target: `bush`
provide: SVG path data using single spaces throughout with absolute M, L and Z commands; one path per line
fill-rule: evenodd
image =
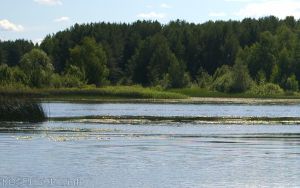
M 210 87 L 213 81 L 212 76 L 208 74 L 209 73 L 202 68 L 199 69 L 201 70 L 199 70 L 197 75 L 196 80 L 198 87 L 202 88 L 206 88 Z
M 231 91 L 233 81 L 232 78 L 232 72 L 229 72 L 219 77 L 217 77 L 212 86 L 213 89 L 220 92 L 225 92 L 227 93 Z
M 51 82 L 50 80 L 51 86 L 51 87 L 58 88 L 60 88 L 64 86 L 64 82 L 62 78 L 59 74 L 53 74 L 51 77 Z
M 299 84 L 297 80 L 295 75 L 293 75 L 289 77 L 286 82 L 285 86 L 286 90 L 294 92 L 297 92 L 299 89 Z
M 0 85 L 8 85 L 12 83 L 13 81 L 13 73 L 11 69 L 12 68 L 10 68 L 5 64 L 1 65 L 0 66 Z
M 247 66 L 242 63 L 238 58 L 233 68 L 232 76 L 232 84 L 230 90 L 232 92 L 244 92 L 251 88 L 253 81 L 250 76 L 249 73 Z
M 253 84 L 253 81 L 250 76 L 248 70 L 247 66 L 245 65 L 238 59 L 232 69 L 230 67 L 226 65 L 221 67 L 217 69 L 213 77 L 214 79 L 213 85 L 213 89 L 220 92 L 231 93 L 241 93 L 246 91 L 250 89 Z
M 214 81 L 220 77 L 221 77 L 226 74 L 227 74 L 232 71 L 231 67 L 228 66 L 228 65 L 224 65 L 222 66 L 216 70 L 213 76 L 213 79 Z
M 211 90 L 212 89 L 221 92 L 226 92 L 226 93 L 231 91 L 232 83 L 233 83 L 232 76 L 232 71 L 231 67 L 230 67 L 226 65 L 221 66 L 223 67 L 218 68 L 215 72 L 213 76 L 213 82 Z
M 262 96 L 266 96 L 279 95 L 284 93 L 283 89 L 278 85 L 276 84 L 271 83 L 267 83 L 265 84 L 257 85 L 253 86 L 249 92 L 248 93 L 253 95 Z
M 18 67 L 10 67 L 5 64 L 1 65 L 0 66 L 0 86 L 10 87 L 13 86 L 23 86 L 27 84 L 26 76 L 24 72 Z
M 63 83 L 63 87 L 70 88 L 79 88 L 83 87 L 86 83 L 82 82 L 78 77 L 72 76 L 63 76 L 62 79 Z

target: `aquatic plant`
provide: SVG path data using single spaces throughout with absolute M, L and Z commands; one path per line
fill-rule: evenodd
M 45 120 L 46 116 L 41 105 L 36 101 L 22 98 L 21 98 L 0 97 L 0 121 L 6 121 L 27 122 L 41 122 Z

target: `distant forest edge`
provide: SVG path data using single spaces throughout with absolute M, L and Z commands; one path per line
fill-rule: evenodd
M 165 25 L 155 21 L 138 21 L 131 24 L 107 23 L 76 24 L 70 28 L 52 35 L 47 35 L 40 45 L 35 45 L 30 40 L 0 41 L 0 88 L 79 88 L 89 85 L 97 87 L 112 85 L 140 85 L 146 87 L 157 87 L 165 89 L 174 88 L 199 87 L 209 90 L 227 93 L 241 93 L 246 92 L 259 95 L 270 95 L 288 92 L 297 92 L 299 88 L 300 72 L 300 21 L 291 16 L 281 20 L 273 16 L 256 19 L 247 18 L 241 21 L 211 21 L 201 24 L 196 24 L 178 20 Z

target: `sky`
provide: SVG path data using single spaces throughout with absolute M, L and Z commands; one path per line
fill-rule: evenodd
M 122 22 L 131 23 L 137 20 L 156 20 L 165 24 L 172 20 L 178 19 L 196 23 L 203 23 L 210 20 L 241 20 L 246 17 L 257 18 L 265 16 L 274 15 L 280 18 L 284 18 L 287 16 L 293 16 L 298 20 L 300 17 L 300 0 L 0 0 L 0 40 L 28 39 L 36 43 L 41 42 L 46 35 L 55 33 L 61 30 L 68 28 L 76 23 L 107 22 L 124 23 Z

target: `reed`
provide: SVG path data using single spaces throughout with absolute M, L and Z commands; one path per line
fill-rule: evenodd
M 46 116 L 41 105 L 36 101 L 23 98 L 0 97 L 0 121 L 17 122 L 41 122 L 46 120 Z

